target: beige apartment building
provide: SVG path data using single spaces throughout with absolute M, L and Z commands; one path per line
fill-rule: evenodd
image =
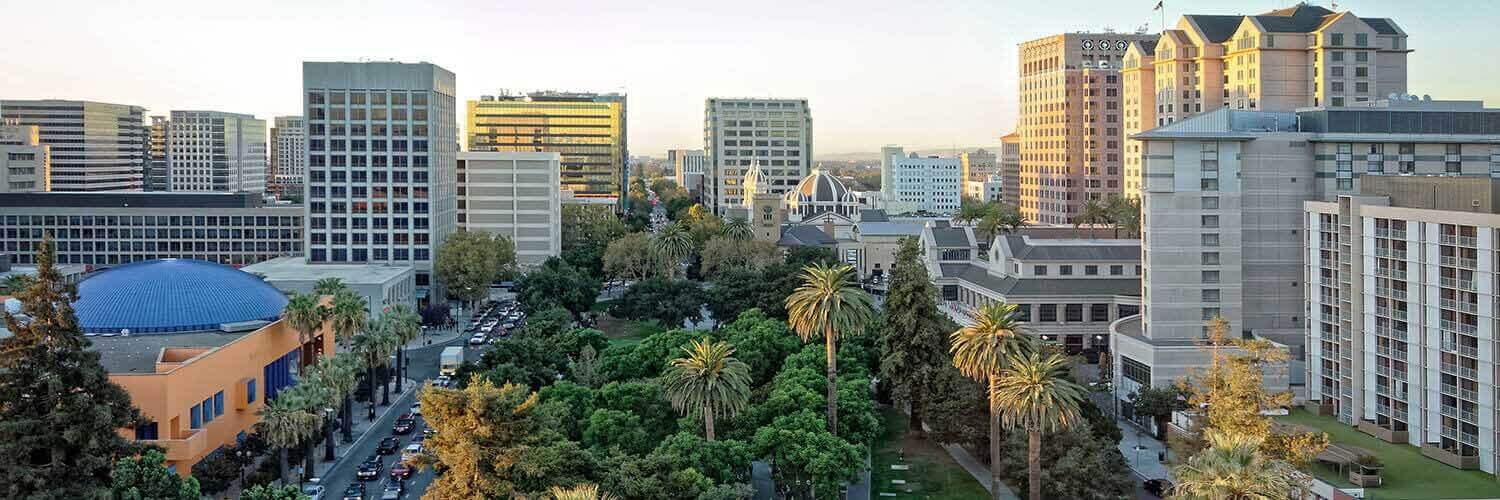
M 10 125 L 0 124 L 0 193 L 50 191 L 50 147 L 40 143 L 38 127 L 29 125 Z
M 1120 68 L 1127 50 L 1133 42 L 1154 40 L 1156 35 L 1109 33 L 1067 33 L 1025 42 L 1020 45 L 1020 121 L 1018 129 L 1021 154 L 1017 199 L 1021 212 L 1028 220 L 1046 224 L 1068 224 L 1084 201 L 1121 193 L 1121 162 L 1122 144 Z
M 1151 41 L 1131 45 L 1125 53 L 1122 71 L 1123 80 L 1125 133 L 1124 191 L 1127 196 L 1140 196 L 1143 153 L 1139 142 L 1128 139 L 1131 135 L 1223 107 L 1245 110 L 1288 112 L 1301 108 L 1319 106 L 1341 107 L 1379 100 L 1407 92 L 1407 35 L 1389 18 L 1361 18 L 1349 11 L 1338 12 L 1305 3 L 1252 16 L 1227 15 L 1184 15 L 1173 28 Z

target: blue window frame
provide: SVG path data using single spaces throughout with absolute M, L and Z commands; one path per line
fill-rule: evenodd
M 206 424 L 212 421 L 215 416 L 213 408 L 213 398 L 207 398 L 201 403 L 202 415 L 202 422 Z
M 257 379 L 248 379 L 246 394 L 247 392 L 247 403 L 253 403 L 257 401 Z
M 194 405 L 190 410 L 190 429 L 199 429 L 202 425 L 202 420 L 201 405 Z
M 222 416 L 224 412 L 224 392 L 219 390 L 214 396 L 214 409 L 215 417 Z
M 300 360 L 300 348 L 292 350 L 270 364 L 266 365 L 263 370 L 264 388 L 264 396 L 266 400 L 273 400 L 280 391 L 297 383 L 293 373 Z
M 154 421 L 150 421 L 139 425 L 135 428 L 135 440 L 155 440 L 159 439 L 158 428 L 158 423 Z

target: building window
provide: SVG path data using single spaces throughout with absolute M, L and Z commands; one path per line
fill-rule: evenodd
M 1065 304 L 1065 320 L 1068 322 L 1083 322 L 1083 304 Z
M 1016 319 L 1020 322 L 1031 322 L 1031 307 L 1027 304 L 1016 304 Z
M 1335 46 L 1344 46 L 1344 35 L 1341 33 L 1332 33 L 1330 36 L 1330 45 Z
M 190 429 L 198 429 L 202 427 L 202 420 L 201 405 L 195 405 L 189 409 L 190 419 Z
M 211 397 L 204 400 L 201 405 L 201 409 L 203 414 L 202 422 L 206 423 L 211 422 L 216 416 L 214 402 L 214 398 Z
M 1086 265 L 1084 268 L 1084 274 L 1090 276 L 1095 276 L 1099 274 L 1099 267 L 1096 265 Z
M 1203 215 L 1200 217 L 1201 227 L 1206 228 L 1219 228 L 1219 215 Z
M 1221 312 L 1220 308 L 1216 307 L 1206 307 L 1202 308 L 1202 312 L 1201 319 L 1205 321 L 1209 321 L 1221 316 Z
M 1057 304 L 1040 304 L 1039 321 L 1044 322 L 1057 322 Z
M 1355 33 L 1355 45 L 1359 47 L 1368 47 L 1368 34 L 1364 33 Z
M 224 391 L 219 391 L 213 396 L 214 412 L 214 417 L 222 416 L 224 412 Z
M 1138 383 L 1144 386 L 1149 386 L 1151 382 L 1151 368 L 1144 364 L 1127 356 L 1121 355 L 1121 373 L 1124 378 Z
M 1207 210 L 1219 209 L 1219 197 L 1201 197 L 1201 208 Z
M 1034 275 L 1039 276 L 1047 276 L 1047 266 L 1043 265 L 1037 265 L 1033 267 L 1033 271 Z
M 252 378 L 247 381 L 246 391 L 247 395 L 247 404 L 252 404 L 257 401 L 257 379 Z
M 1096 303 L 1090 305 L 1090 316 L 1089 321 L 1096 322 L 1104 322 L 1109 321 L 1109 309 L 1110 304 L 1104 303 Z
M 1201 291 L 1201 302 L 1219 302 L 1221 297 L 1220 290 L 1216 289 L 1205 289 Z
M 1219 283 L 1220 277 L 1220 271 L 1216 270 L 1205 270 L 1201 272 L 1201 283 Z
M 1110 275 L 1114 276 L 1118 276 L 1123 275 L 1123 265 L 1110 265 Z
M 1340 178 L 1336 179 L 1337 183 L 1336 189 L 1341 190 L 1352 190 L 1352 179 L 1348 178 Z
M 1201 235 L 1201 246 L 1208 247 L 1215 247 L 1219 246 L 1219 234 L 1215 233 L 1206 233 Z
M 1059 275 L 1064 276 L 1070 276 L 1073 274 L 1072 271 L 1073 269 L 1071 265 L 1060 265 L 1059 268 Z
M 1202 265 L 1220 265 L 1220 256 L 1219 252 L 1202 252 L 1201 257 Z

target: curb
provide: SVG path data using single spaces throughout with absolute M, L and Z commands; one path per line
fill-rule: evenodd
M 407 395 L 413 394 L 421 385 L 411 379 L 405 379 L 405 382 L 411 382 L 411 386 L 392 400 L 394 402 L 384 410 L 378 413 L 373 421 L 377 422 L 385 418 L 387 414 L 394 410 L 399 406 L 399 402 L 405 399 Z M 372 426 L 348 444 L 350 449 L 357 448 L 366 438 L 375 433 L 376 427 Z M 331 471 L 344 464 L 344 462 L 351 454 L 346 450 L 344 454 L 336 457 L 332 462 L 322 462 L 327 465 L 326 470 Z M 322 481 L 323 475 L 311 476 L 317 478 Z M 322 444 L 320 443 L 317 451 L 322 452 Z

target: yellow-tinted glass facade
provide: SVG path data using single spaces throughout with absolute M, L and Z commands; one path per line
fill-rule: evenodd
M 561 187 L 580 197 L 612 197 L 624 203 L 628 154 L 626 143 L 625 96 L 617 95 L 539 93 L 526 96 L 487 97 L 468 103 L 467 123 L 468 151 L 555 152 L 561 155 Z

